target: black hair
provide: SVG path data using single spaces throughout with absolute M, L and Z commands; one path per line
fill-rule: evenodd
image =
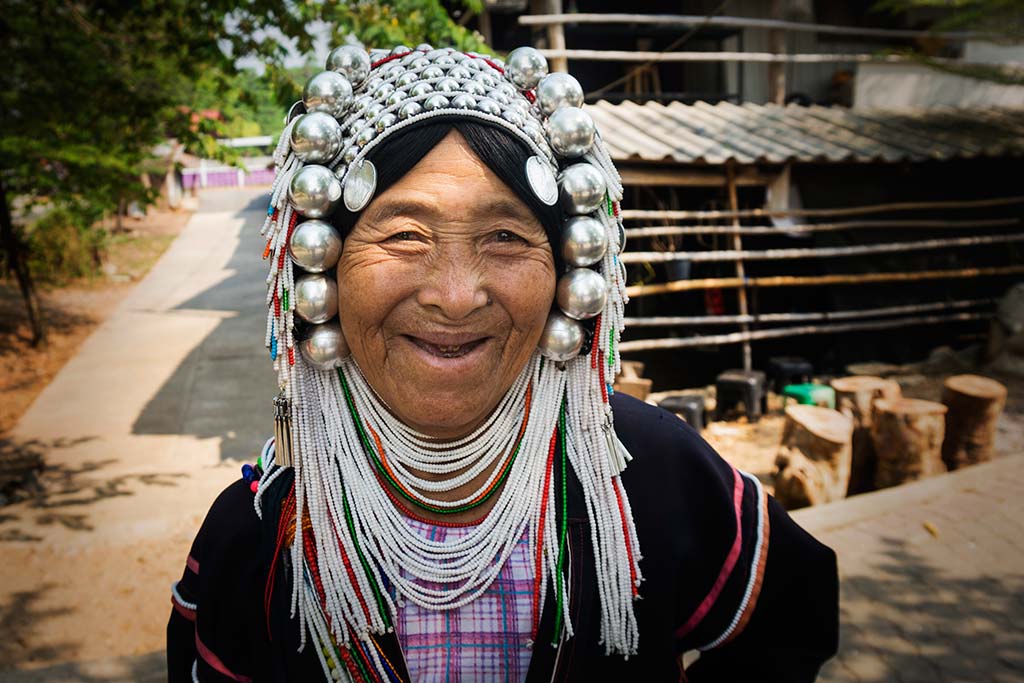
M 528 184 L 525 168 L 526 160 L 535 154 L 525 142 L 510 132 L 494 124 L 456 116 L 440 117 L 396 131 L 366 156 L 375 165 L 377 172 L 376 197 L 397 182 L 420 161 L 453 130 L 459 132 L 479 159 L 531 209 L 544 228 L 553 252 L 557 271 L 561 272 L 560 236 L 562 225 L 562 212 L 558 205 L 546 205 L 538 199 Z M 350 212 L 342 204 L 333 215 L 333 222 L 344 237 L 348 234 L 358 219 L 359 214 Z

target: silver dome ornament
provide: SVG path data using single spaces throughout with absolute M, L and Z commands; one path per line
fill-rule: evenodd
M 394 85 L 389 82 L 384 82 L 373 92 L 373 96 L 378 102 L 382 102 L 388 98 L 396 89 Z
M 434 79 L 444 77 L 444 71 L 439 67 L 434 64 L 423 69 L 420 75 L 424 79 Z
M 341 184 L 329 168 L 321 165 L 307 165 L 300 169 L 292 178 L 289 188 L 289 194 L 291 202 L 300 213 L 309 218 L 322 218 L 331 214 L 342 196 Z
M 449 106 L 449 102 L 448 98 L 441 94 L 437 93 L 426 98 L 423 104 L 424 108 L 428 111 L 433 111 L 446 108 Z
M 391 49 L 390 54 L 392 56 L 397 56 L 406 55 L 413 51 L 408 46 L 402 45 L 398 45 Z
M 324 324 L 315 325 L 307 337 L 299 343 L 299 350 L 306 362 L 319 370 L 331 370 L 335 368 L 339 361 L 349 356 L 350 352 L 338 321 L 332 321 Z
M 358 145 L 350 144 L 344 151 L 342 155 L 342 159 L 345 164 L 351 164 L 355 159 L 359 152 Z
M 364 115 L 367 120 L 371 120 L 376 118 L 383 112 L 385 107 L 382 103 L 378 102 L 374 102 L 368 107 L 364 113 Z
M 404 120 L 412 117 L 422 112 L 424 107 L 419 103 L 414 101 L 404 103 L 399 110 L 398 115 L 399 119 Z
M 543 356 L 557 362 L 567 361 L 578 355 L 582 347 L 584 339 L 584 332 L 580 323 L 558 312 L 553 312 L 549 314 L 538 344 L 538 348 Z
M 365 146 L 376 137 L 376 130 L 373 125 L 365 125 L 356 135 L 354 141 L 360 148 Z
M 386 107 L 395 107 L 410 96 L 406 90 L 397 90 L 390 95 L 389 95 L 385 102 Z
M 367 80 L 363 87 L 364 91 L 367 93 L 373 93 L 380 85 L 384 83 L 384 79 L 379 76 L 375 75 Z
M 547 74 L 539 83 L 536 92 L 539 108 L 545 116 L 549 116 L 562 106 L 579 107 L 583 104 L 584 96 L 582 88 L 577 79 L 567 73 L 561 72 Z
M 589 163 L 576 163 L 565 169 L 560 180 L 561 202 L 563 209 L 570 215 L 582 215 L 591 213 L 603 206 L 606 190 L 606 181 L 598 169 Z
M 546 205 L 550 206 L 555 204 L 558 198 L 558 186 L 552 169 L 541 157 L 534 155 L 527 159 L 525 166 L 525 173 L 530 187 L 539 200 Z
M 431 52 L 434 48 L 430 44 L 426 43 L 421 43 L 416 46 L 415 50 L 419 52 Z
M 330 115 L 335 118 L 340 118 L 353 101 L 353 90 L 351 85 L 345 77 L 335 71 L 324 71 L 315 75 L 308 80 L 303 91 L 303 101 L 308 112 L 322 112 Z
M 462 88 L 463 92 L 476 96 L 484 96 L 488 90 L 482 83 L 475 81 L 463 81 Z
M 502 91 L 496 89 L 492 89 L 487 94 L 488 97 L 497 102 L 504 107 L 508 107 L 511 102 L 510 98 Z
M 373 104 L 373 98 L 367 94 L 363 94 L 355 99 L 351 108 L 353 115 L 359 115 L 365 112 L 367 108 Z
M 473 109 L 476 105 L 476 98 L 471 95 L 465 93 L 461 93 L 453 97 L 451 101 L 452 106 L 459 109 Z
M 336 315 L 338 310 L 338 302 L 337 285 L 333 277 L 320 273 L 311 273 L 297 277 L 294 284 L 294 303 L 295 313 L 305 321 L 313 323 L 323 323 Z
M 523 115 L 518 110 L 512 109 L 507 109 L 501 112 L 501 117 L 505 120 L 517 127 L 522 127 L 524 120 Z
M 407 72 L 407 68 L 399 64 L 391 64 L 383 71 L 382 75 L 385 80 L 393 80 Z
M 376 130 L 378 133 L 382 133 L 397 121 L 397 116 L 392 113 L 384 113 L 376 120 L 375 125 Z
M 295 227 L 288 246 L 291 259 L 297 266 L 312 273 L 320 273 L 330 269 L 336 265 L 342 251 L 342 240 L 336 229 L 327 222 L 315 219 L 302 222 Z
M 437 92 L 450 93 L 460 91 L 461 87 L 458 81 L 453 78 L 445 77 L 434 84 L 434 88 Z
M 562 256 L 566 263 L 574 267 L 586 267 L 598 263 L 604 256 L 608 247 L 608 236 L 604 225 L 597 220 L 588 216 L 575 216 L 566 222 L 562 235 Z
M 341 149 L 343 139 L 341 126 L 334 117 L 329 114 L 321 112 L 313 112 L 301 116 L 295 123 L 291 131 L 290 141 L 291 149 L 299 160 L 308 163 L 325 163 L 331 161 Z
M 434 87 L 429 83 L 421 81 L 414 84 L 409 90 L 410 97 L 420 97 L 428 94 L 434 91 Z
M 560 309 L 569 317 L 578 320 L 589 319 L 601 313 L 607 303 L 608 285 L 605 279 L 596 271 L 586 268 L 577 268 L 568 272 L 559 279 L 556 289 L 556 301 Z
M 371 69 L 371 62 L 369 54 L 361 47 L 353 45 L 344 45 L 333 50 L 327 60 L 327 68 L 339 73 L 347 79 L 353 87 L 357 87 L 365 81 Z
M 464 66 L 460 65 L 452 67 L 448 72 L 448 76 L 461 80 L 466 80 L 472 77 L 471 71 Z
M 408 65 L 411 70 L 415 71 L 419 71 L 423 69 L 431 64 L 430 60 L 423 56 L 418 56 L 410 61 Z
M 485 72 L 476 72 L 473 76 L 473 80 L 479 82 L 489 89 L 492 89 L 496 87 L 497 83 L 493 76 Z
M 442 67 L 454 67 L 457 63 L 451 54 L 446 54 L 434 60 L 434 63 Z
M 405 88 L 411 85 L 417 81 L 419 77 L 416 73 L 409 71 L 401 75 L 396 81 L 396 85 L 401 88 Z
M 595 125 L 590 115 L 580 108 L 576 107 L 561 107 L 548 118 L 547 125 L 547 132 L 552 147 L 559 156 L 573 158 L 581 156 L 589 151 L 593 144 L 596 131 Z
M 346 179 L 344 190 L 344 200 L 345 206 L 349 211 L 354 213 L 363 209 L 370 201 L 376 189 L 377 179 L 377 174 L 375 166 L 371 161 L 364 159 L 359 165 L 351 169 Z
M 501 108 L 499 104 L 492 99 L 484 97 L 482 97 L 477 100 L 476 107 L 477 110 L 495 116 L 500 116 L 501 112 Z
M 505 72 L 512 82 L 521 90 L 529 90 L 537 86 L 540 81 L 548 72 L 548 65 L 546 60 L 540 52 L 531 47 L 520 47 L 512 51 L 508 56 Z

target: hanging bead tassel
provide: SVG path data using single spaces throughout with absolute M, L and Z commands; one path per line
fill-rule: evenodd
M 275 463 L 280 467 L 292 467 L 292 446 L 290 408 L 289 402 L 283 390 L 274 400 L 275 412 Z

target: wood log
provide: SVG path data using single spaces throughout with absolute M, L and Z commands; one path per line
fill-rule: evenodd
M 876 465 L 876 457 L 870 433 L 874 413 L 873 403 L 877 398 L 894 399 L 901 397 L 901 388 L 897 382 L 876 376 L 858 375 L 833 379 L 831 385 L 836 393 L 836 409 L 853 420 L 851 470 L 847 496 L 872 490 L 874 486 L 874 477 Z
M 631 361 L 623 360 L 621 364 L 622 369 L 621 373 L 621 377 L 632 379 L 638 379 L 643 377 L 644 363 L 640 361 Z
M 652 385 L 652 380 L 644 378 L 629 378 L 621 375 L 615 382 L 613 386 L 614 391 L 623 393 L 634 397 L 640 400 L 645 400 L 650 393 Z
M 941 450 L 945 427 L 946 406 L 936 402 L 905 398 L 875 400 L 871 436 L 877 459 L 874 481 L 876 488 L 884 488 L 927 477 L 944 472 L 946 468 L 942 461 Z
M 948 377 L 944 383 L 942 401 L 948 408 L 945 418 L 945 438 L 942 448 L 942 459 L 949 470 L 990 460 L 995 456 L 995 438 L 998 419 L 1004 408 L 1007 396 L 1007 388 L 998 381 L 977 375 L 966 374 Z
M 807 405 L 792 405 L 786 408 L 786 421 L 776 463 L 775 497 L 788 509 L 824 503 L 845 497 L 849 481 L 853 422 L 850 417 L 831 409 Z

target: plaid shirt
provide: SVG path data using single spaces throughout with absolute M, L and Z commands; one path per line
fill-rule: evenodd
M 475 600 L 456 610 L 427 610 L 407 601 L 398 611 L 396 628 L 412 681 L 416 683 L 466 683 L 499 681 L 524 682 L 531 656 L 528 642 L 532 634 L 532 597 L 534 573 L 529 557 L 528 538 L 525 533 L 489 588 Z M 453 540 L 469 533 L 470 527 L 445 527 L 409 519 L 410 527 L 426 538 L 437 541 Z M 440 584 L 425 582 L 425 586 L 440 588 Z

